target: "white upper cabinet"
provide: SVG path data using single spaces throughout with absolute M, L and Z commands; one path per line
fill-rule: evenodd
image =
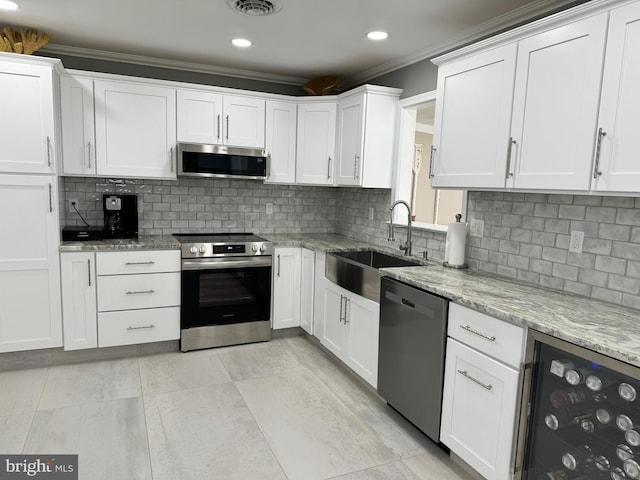
M 334 185 L 335 153 L 336 127 L 336 101 L 327 101 L 325 102 L 298 103 L 298 110 L 296 184 Z
M 96 174 L 95 140 L 94 105 L 93 79 L 63 76 L 60 81 L 62 132 L 62 149 L 63 175 L 73 175 L 88 176 Z
M 204 91 L 186 90 L 177 90 L 177 141 L 189 143 L 222 144 L 222 94 Z
M 186 90 L 177 90 L 177 138 L 179 142 L 214 144 L 262 149 L 265 145 L 265 100 L 247 96 L 222 94 L 208 91 Z
M 596 149 L 596 162 L 592 176 L 594 180 L 592 186 L 595 191 L 640 192 L 640 163 L 637 157 L 640 146 L 640 136 L 638 132 L 638 117 L 640 113 L 640 37 L 640 3 L 634 3 L 611 11 L 604 70 Z
M 19 55 L 3 54 L 0 59 L 0 172 L 50 174 L 55 172 L 56 147 L 55 142 L 54 69 L 52 63 L 43 61 L 41 65 L 32 60 L 20 61 Z
M 295 183 L 296 155 L 296 136 L 297 108 L 296 103 L 266 100 L 266 124 L 265 149 L 269 157 L 269 166 L 265 183 L 278 183 L 291 184 Z
M 605 2 L 588 2 L 436 59 L 439 68 L 434 147 L 432 161 L 433 187 L 443 187 L 565 191 L 601 191 L 631 193 L 640 192 L 640 168 L 633 157 L 640 144 L 635 128 L 640 107 L 640 96 L 636 87 L 640 78 L 640 62 L 636 53 L 640 45 L 640 5 L 632 1 L 614 10 Z
M 512 103 L 516 55 L 516 43 L 482 52 L 440 67 L 438 71 L 434 140 L 431 155 L 430 173 L 433 187 L 486 188 L 504 187 L 505 182 Z
M 591 163 L 598 110 L 598 102 L 607 24 L 607 13 L 602 13 L 522 40 L 518 43 L 518 51 L 512 125 L 511 129 L 512 145 L 512 165 L 507 173 L 508 179 L 507 186 L 526 189 L 589 190 Z
M 392 162 L 394 151 L 395 120 L 397 113 L 397 103 L 401 90 L 381 87 L 365 86 L 342 96 L 338 102 L 338 122 L 336 170 L 335 184 L 339 185 L 375 188 L 391 188 L 392 170 Z
M 106 81 L 99 80 L 94 82 L 95 94 L 95 105 L 97 173 L 102 176 L 175 179 L 176 173 L 175 146 L 176 142 L 176 96 L 175 89 L 146 84 Z

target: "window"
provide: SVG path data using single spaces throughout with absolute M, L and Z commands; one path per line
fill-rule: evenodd
M 433 140 L 435 112 L 435 92 L 430 92 L 400 101 L 398 164 L 396 174 L 395 200 L 407 200 L 411 204 L 415 226 L 435 230 L 446 231 L 446 226 L 455 220 L 455 215 L 464 212 L 466 205 L 466 192 L 455 190 L 431 189 L 429 176 L 431 147 Z M 403 223 L 401 214 L 397 219 L 398 223 Z

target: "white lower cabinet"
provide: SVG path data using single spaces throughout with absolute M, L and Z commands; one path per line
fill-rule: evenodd
M 0 175 L 0 222 L 2 229 L 0 236 L 0 352 L 10 352 L 62 346 L 62 333 L 60 287 L 60 272 L 58 248 L 59 239 L 57 189 L 57 177 L 41 175 Z
M 145 343 L 180 339 L 180 250 L 168 250 L 166 251 L 145 251 L 99 252 L 97 256 L 97 274 L 98 310 L 97 322 L 98 336 L 98 347 Z
M 344 289 L 324 278 L 321 288 L 317 292 L 321 295 L 322 315 L 321 322 L 322 326 L 321 343 L 349 367 L 371 385 L 375 388 L 377 384 L 379 321 L 379 304 Z
M 64 344 L 64 350 L 71 350 L 153 342 L 180 339 L 180 252 L 176 250 L 94 252 L 63 252 L 61 256 Z
M 273 285 L 272 318 L 272 329 L 279 329 L 300 326 L 300 248 L 274 248 L 273 257 L 272 281 Z
M 62 309 L 63 313 L 63 328 L 64 350 L 73 350 L 97 347 L 97 306 L 96 285 L 95 252 L 70 252 L 61 254 Z
M 301 254 L 300 289 L 300 326 L 309 334 L 313 334 L 314 316 L 314 297 L 315 275 L 315 252 L 302 247 Z
M 517 406 L 519 401 L 521 380 L 519 368 L 524 349 L 524 329 L 506 323 L 480 313 L 455 304 L 450 304 L 449 319 L 440 440 L 462 459 L 488 480 L 505 480 L 513 477 Z M 514 344 L 518 345 L 518 351 L 514 352 Z M 510 327 L 503 331 L 502 325 Z

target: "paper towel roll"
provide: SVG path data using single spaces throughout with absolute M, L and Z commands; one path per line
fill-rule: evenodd
M 445 261 L 451 266 L 460 266 L 464 265 L 465 256 L 466 234 L 466 223 L 462 222 L 456 222 L 449 224 L 446 240 L 445 253 Z

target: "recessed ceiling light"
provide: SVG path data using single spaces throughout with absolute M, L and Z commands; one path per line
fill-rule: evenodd
M 238 47 L 242 47 L 244 48 L 248 47 L 252 45 L 252 43 L 250 40 L 241 38 L 236 38 L 231 40 L 231 42 L 234 46 Z
M 7 10 L 15 10 L 19 8 L 18 4 L 10 0 L 0 0 L 0 9 Z
M 367 37 L 371 40 L 384 40 L 388 37 L 388 33 L 383 31 L 372 31 L 368 33 L 367 32 Z

